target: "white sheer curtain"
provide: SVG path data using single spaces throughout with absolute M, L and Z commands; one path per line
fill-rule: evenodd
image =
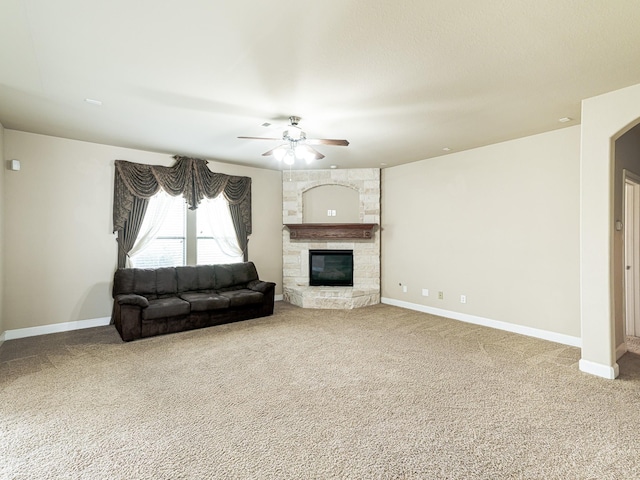
M 243 253 L 238 243 L 235 230 L 229 209 L 228 202 L 222 194 L 213 199 L 204 199 L 198 207 L 198 220 L 205 218 L 205 225 L 198 225 L 199 236 L 208 237 L 212 237 L 218 246 L 221 253 L 230 259 L 230 261 L 242 261 Z
M 133 247 L 126 258 L 126 268 L 134 267 L 131 258 L 138 254 L 148 247 L 152 241 L 156 238 L 161 227 L 173 202 L 182 201 L 181 197 L 173 197 L 165 192 L 164 190 L 160 190 L 157 194 L 150 198 L 149 203 L 139 234 Z

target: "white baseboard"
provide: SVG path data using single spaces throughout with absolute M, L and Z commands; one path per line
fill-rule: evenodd
M 384 297 L 380 299 L 382 303 L 427 313 L 465 322 L 511 332 L 554 342 L 566 345 L 580 348 L 582 343 L 581 338 L 520 325 L 490 319 L 473 315 L 441 309 L 433 307 L 411 303 Z
M 282 294 L 280 295 L 275 295 L 274 300 L 275 301 L 283 301 L 283 296 Z
M 612 366 L 610 366 L 593 362 L 583 359 L 579 360 L 579 367 L 580 371 L 597 376 L 607 379 L 614 379 L 618 377 L 619 373 L 619 367 L 617 363 Z
M 63 332 L 88 328 L 109 325 L 110 323 L 110 317 L 102 317 L 104 318 L 99 318 L 54 324 L 10 330 L 5 331 L 2 335 L 3 340 L 9 340 L 29 337 L 54 333 Z
M 626 342 L 621 343 L 616 349 L 616 360 L 620 359 L 628 350 L 627 347 Z

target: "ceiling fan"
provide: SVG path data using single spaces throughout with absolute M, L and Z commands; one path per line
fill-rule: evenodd
M 281 161 L 288 165 L 293 165 L 296 160 L 304 160 L 308 163 L 326 157 L 315 149 L 310 145 L 322 145 L 349 146 L 348 140 L 330 139 L 317 139 L 307 138 L 305 133 L 298 125 L 300 117 L 290 115 L 288 128 L 283 133 L 282 138 L 251 137 L 247 136 L 239 136 L 238 139 L 253 139 L 262 140 L 283 141 L 284 143 L 262 154 L 262 156 L 267 156 L 272 155 L 279 161 Z

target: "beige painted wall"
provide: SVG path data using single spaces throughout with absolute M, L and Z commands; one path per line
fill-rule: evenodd
M 360 199 L 358 191 L 349 187 L 338 185 L 322 185 L 310 189 L 303 193 L 302 197 L 303 207 L 303 223 L 360 223 Z M 327 210 L 335 210 L 336 215 L 328 217 Z
M 623 170 L 627 170 L 636 175 L 640 176 L 640 126 L 636 126 L 617 140 L 615 144 L 614 202 L 613 207 L 613 219 L 624 222 L 624 191 Z M 624 254 L 624 231 L 614 231 L 614 252 L 613 267 L 614 271 L 615 333 L 615 346 L 621 346 L 625 341 L 624 335 L 625 307 L 624 301 L 625 297 L 624 287 L 625 283 Z
M 142 163 L 169 165 L 174 164 L 171 155 L 128 149 L 33 134 L 5 129 L 5 153 L 8 158 L 20 159 L 22 170 L 5 176 L 5 278 L 11 280 L 6 282 L 3 300 L 4 329 L 8 330 L 111 316 L 111 285 L 116 263 L 116 242 L 112 230 L 112 208 L 114 160 L 119 159 Z M 243 175 L 252 177 L 253 229 L 249 244 L 249 258 L 255 262 L 261 277 L 278 283 L 277 294 L 282 292 L 281 195 L 281 172 L 209 162 L 213 171 L 235 175 Z
M 3 308 L 4 302 L 3 298 L 4 280 L 4 258 L 5 254 L 4 241 L 4 183 L 6 168 L 6 161 L 7 159 L 4 154 L 4 127 L 0 123 L 0 337 L 5 330 L 3 320 Z
M 383 170 L 382 181 L 382 291 L 383 297 L 477 316 L 576 337 L 580 337 L 579 284 L 579 165 L 580 126 L 560 130 Z M 423 288 L 430 289 L 428 298 L 420 295 Z M 437 291 L 444 291 L 444 300 L 438 300 Z M 466 295 L 467 304 L 460 304 L 460 295 Z M 409 292 L 403 293 L 400 284 L 406 285 Z

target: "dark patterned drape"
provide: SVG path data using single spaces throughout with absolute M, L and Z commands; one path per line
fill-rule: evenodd
M 117 231 L 118 253 L 118 267 L 124 267 L 126 263 L 127 254 L 133 247 L 138 236 L 149 202 L 148 198 L 133 197 L 129 218 L 125 222 L 123 228 Z
M 119 245 L 118 268 L 124 267 L 126 258 L 134 243 L 140 228 L 149 199 L 161 189 L 174 196 L 180 195 L 184 197 L 190 209 L 195 210 L 203 198 L 214 198 L 223 193 L 228 202 L 239 244 L 243 251 L 245 262 L 248 258 L 247 243 L 252 230 L 251 221 L 251 178 L 247 177 L 232 176 L 211 172 L 205 160 L 179 156 L 175 156 L 176 163 L 170 167 L 139 164 L 121 160 L 115 160 L 114 206 L 113 211 L 114 232 L 118 233 L 117 240 Z

